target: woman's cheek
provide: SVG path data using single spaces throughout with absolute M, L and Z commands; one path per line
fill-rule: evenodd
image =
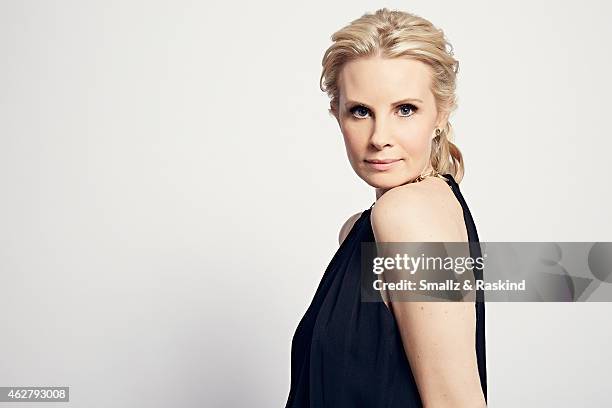
M 350 152 L 355 153 L 359 153 L 365 147 L 361 145 L 365 143 L 367 149 L 367 135 L 363 134 L 364 133 L 362 129 L 357 129 L 349 127 L 344 128 L 346 129 L 343 134 L 345 143 L 347 147 Z
M 357 145 L 357 140 L 354 134 L 352 134 L 347 128 L 343 133 L 343 137 L 347 153 L 349 160 L 352 164 L 356 161 L 356 157 L 359 153 L 359 149 Z
M 419 157 L 427 153 L 430 148 L 429 143 L 429 139 L 426 134 L 417 136 L 403 138 L 402 143 L 401 142 L 403 148 L 410 156 L 415 157 Z
M 346 135 L 350 135 L 356 137 L 360 130 L 360 128 L 358 124 L 354 122 L 347 119 L 344 123 L 343 126 L 344 132 Z

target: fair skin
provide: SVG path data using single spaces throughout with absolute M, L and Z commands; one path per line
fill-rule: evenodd
M 371 213 L 372 229 L 377 242 L 467 242 L 467 234 L 462 207 L 445 181 L 434 176 L 417 183 L 410 183 L 414 178 L 431 170 L 430 151 L 436 128 L 444 128 L 449 115 L 438 111 L 431 89 L 431 69 L 420 61 L 404 58 L 387 59 L 378 56 L 357 59 L 344 64 L 338 79 L 339 91 L 338 107 L 332 106 L 332 111 L 340 126 L 350 164 L 358 176 L 375 189 L 376 201 Z M 403 344 L 425 408 L 439 408 L 486 407 L 478 374 L 475 346 L 475 315 L 473 302 L 402 302 L 385 300 L 385 304 L 394 316 L 399 328 Z M 353 214 L 344 224 L 339 235 L 340 244 L 346 238 L 361 213 Z M 378 159 L 394 159 L 393 164 L 373 165 L 367 161 Z

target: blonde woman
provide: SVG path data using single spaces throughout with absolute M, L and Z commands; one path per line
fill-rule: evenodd
M 324 54 L 320 88 L 330 96 L 330 111 L 339 124 L 350 164 L 358 176 L 375 189 L 376 200 L 369 209 L 350 217 L 340 230 L 340 245 L 324 274 L 310 306 L 299 324 L 293 337 L 291 357 L 291 386 L 286 407 L 372 408 L 417 407 L 444 408 L 485 407 L 487 397 L 484 317 L 484 302 L 362 302 L 360 296 L 360 242 L 478 242 L 476 227 L 458 185 L 463 176 L 464 166 L 461 151 L 451 142 L 452 132 L 449 115 L 456 107 L 455 86 L 458 63 L 442 31 L 417 15 L 385 9 L 366 14 L 332 35 L 333 43 Z

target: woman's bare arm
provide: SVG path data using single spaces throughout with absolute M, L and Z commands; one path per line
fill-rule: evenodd
M 391 301 L 390 306 L 399 327 L 403 344 L 425 408 L 477 408 L 486 407 L 479 377 L 475 347 L 476 322 L 474 302 L 459 302 L 449 301 L 441 302 Z M 370 216 L 376 242 L 465 242 L 459 227 L 464 219 L 458 219 L 439 196 L 431 195 L 421 186 L 407 185 L 387 191 L 376 203 Z

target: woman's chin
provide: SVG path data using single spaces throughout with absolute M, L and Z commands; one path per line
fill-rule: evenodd
M 366 183 L 375 188 L 385 189 L 389 189 L 406 183 L 406 177 L 403 177 L 399 174 L 394 174 L 386 172 L 381 172 L 377 173 L 369 173 L 361 175 L 361 177 Z

